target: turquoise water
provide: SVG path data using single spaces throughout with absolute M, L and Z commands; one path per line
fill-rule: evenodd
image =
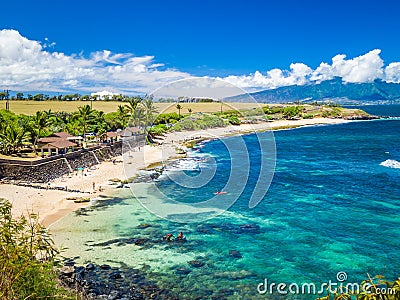
M 180 224 L 161 219 L 148 212 L 133 197 L 129 190 L 120 191 L 117 197 L 101 201 L 86 211 L 68 216 L 53 226 L 56 242 L 68 248 L 64 255 L 76 258 L 77 262 L 84 263 L 91 261 L 140 266 L 161 286 L 175 291 L 183 298 L 189 299 L 196 295 L 205 298 L 221 295 L 235 299 L 279 298 L 277 294 L 265 296 L 257 293 L 257 284 L 267 278 L 271 282 L 299 283 L 311 282 L 318 284 L 331 280 L 335 281 L 337 272 L 347 272 L 348 282 L 359 282 L 369 275 L 381 274 L 392 280 L 399 276 L 400 262 L 400 235 L 398 230 L 400 223 L 400 120 L 379 120 L 324 126 L 316 126 L 275 132 L 277 160 L 274 178 L 264 200 L 253 209 L 248 209 L 248 202 L 258 176 L 260 167 L 256 134 L 243 137 L 251 153 L 251 172 L 245 189 L 233 206 L 222 215 L 201 223 Z M 207 185 L 196 189 L 182 187 L 164 176 L 156 184 L 156 188 L 179 202 L 190 203 L 205 199 L 216 190 L 223 187 L 229 176 L 230 165 L 229 154 L 221 141 L 215 140 L 201 145 L 185 163 L 187 176 L 196 176 L 198 169 L 186 165 L 207 168 L 208 156 L 216 161 L 217 169 L 213 178 Z M 185 243 L 166 243 L 159 240 L 164 233 L 183 231 L 189 240 Z M 152 184 L 135 184 L 134 189 L 143 201 L 156 195 Z M 129 238 L 145 238 L 145 244 L 140 246 L 129 243 Z M 196 269 L 188 264 L 192 260 L 200 260 L 205 265 Z M 178 268 L 187 268 L 191 273 L 184 275 L 176 273 Z M 390 112 L 396 115 L 399 106 L 394 106 Z M 234 257 L 232 250 L 238 251 L 242 257 Z M 147 223 L 151 227 L 141 228 L 141 223 Z M 230 137 L 232 143 L 239 137 Z M 228 194 L 236 194 L 233 189 Z M 304 296 L 308 300 L 314 297 Z

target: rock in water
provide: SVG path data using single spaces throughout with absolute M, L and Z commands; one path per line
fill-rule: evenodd
M 242 258 L 242 255 L 239 251 L 235 250 L 229 250 L 229 256 L 235 258 Z
M 197 260 L 194 260 L 187 262 L 192 266 L 196 268 L 198 268 L 204 266 L 204 262 Z
M 184 268 L 178 268 L 175 273 L 178 275 L 186 275 L 190 273 L 191 272 L 190 269 Z

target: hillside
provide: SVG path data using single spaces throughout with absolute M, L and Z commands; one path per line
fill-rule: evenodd
M 380 80 L 376 80 L 370 83 L 343 83 L 340 77 L 334 79 L 325 81 L 318 84 L 309 84 L 301 86 L 296 85 L 277 88 L 277 89 L 266 90 L 249 94 L 258 102 L 269 103 L 282 103 L 299 101 L 304 102 L 308 102 L 330 100 L 344 104 L 357 104 L 376 103 L 389 104 L 400 100 L 400 84 L 384 82 Z M 224 99 L 225 101 L 240 102 L 244 101 L 248 102 L 248 96 L 240 95 Z

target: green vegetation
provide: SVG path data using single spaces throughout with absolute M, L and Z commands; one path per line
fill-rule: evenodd
M 262 108 L 265 114 L 272 115 L 279 114 L 283 113 L 284 108 L 279 106 L 266 106 Z
M 108 131 L 113 131 L 130 126 L 140 127 L 147 136 L 150 143 L 154 137 L 162 135 L 169 131 L 195 130 L 234 125 L 239 125 L 243 123 L 253 124 L 262 121 L 278 120 L 285 119 L 290 120 L 303 118 L 308 119 L 319 117 L 334 118 L 342 118 L 367 115 L 364 111 L 345 109 L 333 103 L 326 105 L 271 105 L 254 107 L 247 105 L 247 109 L 234 109 L 222 110 L 222 103 L 211 102 L 202 104 L 198 103 L 190 103 L 190 107 L 185 107 L 186 103 L 179 103 L 171 108 L 178 111 L 157 114 L 159 104 L 154 103 L 151 97 L 144 98 L 140 97 L 132 97 L 125 99 L 125 104 L 119 104 L 114 111 L 108 113 L 92 108 L 88 103 L 78 107 L 76 111 L 70 112 L 56 111 L 38 111 L 32 115 L 18 115 L 5 110 L 0 110 L 0 153 L 6 155 L 14 155 L 21 156 L 21 153 L 37 153 L 37 143 L 39 139 L 55 132 L 64 131 L 76 136 L 80 135 L 87 139 L 87 133 L 92 133 L 100 139 Z M 198 112 L 201 106 L 208 109 L 213 106 L 210 113 Z M 188 113 L 183 113 L 184 107 Z
M 167 113 L 159 114 L 156 118 L 154 122 L 155 125 L 162 124 L 172 124 L 176 123 L 182 119 L 184 117 L 174 112 L 172 113 Z
M 393 282 L 385 280 L 383 276 L 379 275 L 372 278 L 368 275 L 369 279 L 365 280 L 359 284 L 359 291 L 356 290 L 354 286 L 349 287 L 348 291 L 345 284 L 343 284 L 343 290 L 338 287 L 336 293 L 332 293 L 328 291 L 327 296 L 322 297 L 316 299 L 319 300 L 379 300 L 383 299 L 388 300 L 396 300 L 400 299 L 400 278 Z
M 164 124 L 159 124 L 154 126 L 153 125 L 150 129 L 149 127 L 148 134 L 151 135 L 153 137 L 157 136 L 161 136 L 162 135 L 168 131 L 168 127 Z
M 136 97 L 128 99 L 127 104 L 118 106 L 117 111 L 106 114 L 102 111 L 92 109 L 90 105 L 79 106 L 77 111 L 70 113 L 64 112 L 38 111 L 33 115 L 17 115 L 9 111 L 4 110 L 0 110 L 0 153 L 6 155 L 14 155 L 21 156 L 22 152 L 26 153 L 31 152 L 37 153 L 37 144 L 39 139 L 59 131 L 64 131 L 76 136 L 81 134 L 86 142 L 87 137 L 87 133 L 94 133 L 97 137 L 101 137 L 108 131 L 113 130 L 122 129 L 129 125 L 142 127 L 145 132 L 154 121 L 154 116 L 157 110 L 151 99 Z
M 220 117 L 214 114 L 202 114 L 204 115 L 188 116 L 186 117 L 181 120 L 172 127 L 172 130 L 178 131 L 185 130 L 197 130 L 210 128 L 221 127 L 222 127 L 228 124 Z
M 302 114 L 302 112 L 306 109 L 302 106 L 294 105 L 296 106 L 288 106 L 283 109 L 283 116 L 287 119 L 300 118 Z
M 0 275 L 0 299 L 10 300 L 13 299 L 62 299 L 69 298 L 68 293 L 57 284 L 57 275 L 55 269 L 57 251 L 52 240 L 48 235 L 45 228 L 38 223 L 38 219 L 36 215 L 30 215 L 28 219 L 22 216 L 13 220 L 11 213 L 11 204 L 4 199 L 0 199 L 0 266 L 1 270 Z
M 228 118 L 228 122 L 233 125 L 240 125 L 241 123 L 240 119 L 236 116 L 229 116 Z

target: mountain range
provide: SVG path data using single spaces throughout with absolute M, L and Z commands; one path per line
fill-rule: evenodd
M 390 83 L 380 80 L 376 80 L 372 82 L 364 83 L 348 83 L 344 82 L 338 77 L 331 80 L 324 81 L 320 83 L 314 83 L 303 85 L 293 85 L 251 93 L 250 94 L 257 102 L 268 103 L 284 103 L 300 101 L 301 102 L 327 101 L 331 101 L 343 104 L 383 104 L 400 103 L 400 84 L 396 83 Z M 225 98 L 224 101 L 235 102 L 249 102 L 248 94 L 242 94 L 236 96 Z

